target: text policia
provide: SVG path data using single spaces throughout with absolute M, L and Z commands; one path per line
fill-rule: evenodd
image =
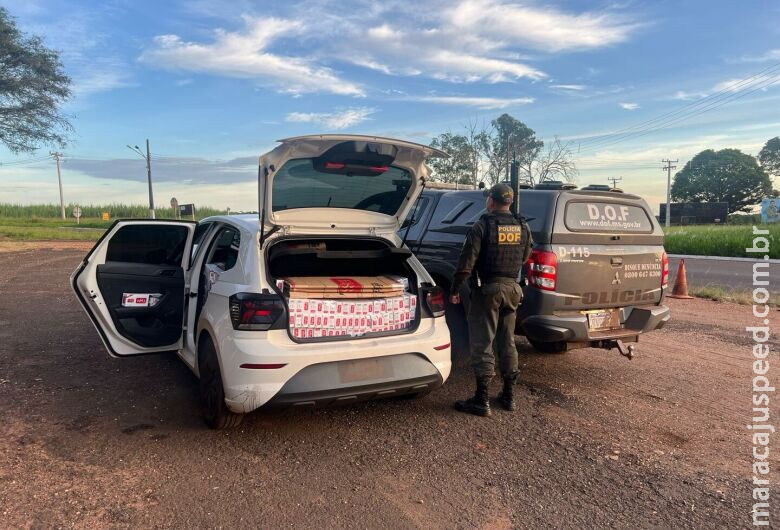
M 763 230 L 753 226 L 753 245 L 745 251 L 749 253 L 764 254 L 756 256 L 760 261 L 753 263 L 753 314 L 762 325 L 746 327 L 746 331 L 751 332 L 754 343 L 752 349 L 755 359 L 752 364 L 753 375 L 752 384 L 752 397 L 753 411 L 752 424 L 746 427 L 752 431 L 753 448 L 752 452 L 753 460 L 752 469 L 754 490 L 752 516 L 754 526 L 766 526 L 770 524 L 769 500 L 770 492 L 769 439 L 775 428 L 770 424 L 769 411 L 770 393 L 776 390 L 770 383 L 768 362 L 770 329 L 768 316 L 772 309 L 769 305 L 769 241 L 767 237 L 769 230 Z

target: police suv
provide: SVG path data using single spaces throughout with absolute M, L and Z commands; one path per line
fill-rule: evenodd
M 519 213 L 526 218 L 533 235 L 534 249 L 518 280 L 524 284 L 524 299 L 518 311 L 517 330 L 539 351 L 553 353 L 584 347 L 618 348 L 623 355 L 633 356 L 633 345 L 624 344 L 638 341 L 639 335 L 662 327 L 670 318 L 669 308 L 662 303 L 667 289 L 668 259 L 663 247 L 663 232 L 646 202 L 641 197 L 593 185 L 577 191 L 572 185 L 546 183 L 534 189 L 519 189 Z M 483 191 L 431 189 L 424 192 L 401 231 L 407 243 L 439 285 L 449 289 L 466 232 L 485 212 L 485 197 Z M 463 321 L 463 308 L 451 305 L 446 309 L 455 342 L 467 344 L 466 327 Z M 461 297 L 466 305 L 469 294 L 462 292 Z

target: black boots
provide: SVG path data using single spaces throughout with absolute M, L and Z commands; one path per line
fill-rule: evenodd
M 464 400 L 460 400 L 455 403 L 455 409 L 459 411 L 485 417 L 491 414 L 488 394 L 489 378 L 477 378 L 477 386 L 474 397 Z
M 514 378 L 505 377 L 502 390 L 499 394 L 498 397 L 499 402 L 505 410 L 510 411 L 516 411 L 516 406 L 513 393 L 513 388 L 515 383 Z

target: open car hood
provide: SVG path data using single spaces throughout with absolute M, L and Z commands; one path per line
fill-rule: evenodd
M 301 136 L 279 140 L 280 145 L 259 158 L 259 210 L 266 228 L 278 226 L 295 233 L 323 233 L 332 232 L 361 234 L 369 232 L 396 232 L 413 207 L 430 172 L 424 161 L 429 157 L 448 157 L 445 152 L 423 145 L 401 140 L 370 136 L 333 134 Z M 380 165 L 375 182 L 386 187 L 378 190 L 372 189 L 371 178 L 360 178 L 359 186 L 351 186 L 346 174 L 340 175 L 327 182 L 316 181 L 318 176 L 326 180 L 331 177 L 327 174 L 312 173 L 314 186 L 301 186 L 305 179 L 300 180 L 298 193 L 292 188 L 296 179 L 289 174 L 290 169 L 301 163 L 298 159 L 314 159 L 318 165 L 332 157 L 338 161 L 364 158 L 381 162 L 364 162 L 368 165 Z M 404 173 L 408 172 L 409 180 L 392 180 L 391 183 L 404 182 L 394 191 L 386 191 L 392 172 Z M 390 199 L 390 210 L 372 204 L 373 197 L 380 197 L 384 188 L 384 194 L 398 195 Z M 274 188 L 279 194 L 283 192 L 294 198 L 295 206 L 281 205 L 279 196 L 274 210 Z M 330 195 L 342 199 L 348 196 L 351 206 L 333 207 L 328 199 Z M 290 188 L 283 188 L 282 178 L 293 183 Z M 383 181 L 381 168 L 387 168 L 388 172 Z M 275 188 L 274 181 L 278 174 L 279 178 Z M 333 184 L 338 181 L 342 183 L 341 187 Z M 288 161 L 295 161 L 286 167 Z

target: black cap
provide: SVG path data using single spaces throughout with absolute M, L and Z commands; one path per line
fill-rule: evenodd
M 498 203 L 505 204 L 511 204 L 514 198 L 514 194 L 512 188 L 506 184 L 500 183 L 491 187 L 488 193 L 488 196 Z

